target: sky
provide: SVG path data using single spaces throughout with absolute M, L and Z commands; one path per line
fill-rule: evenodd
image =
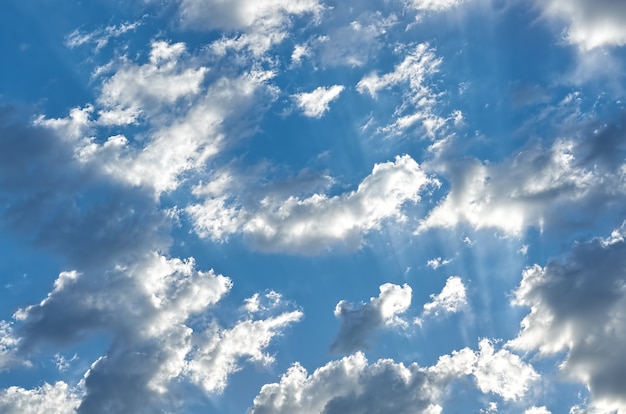
M 607 0 L 94 0 L 3 0 L 0 9 L 0 412 L 9 414 L 192 413 L 443 413 L 626 414 L 626 113 L 626 2 Z

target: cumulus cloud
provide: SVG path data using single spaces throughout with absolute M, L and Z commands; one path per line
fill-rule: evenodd
M 304 92 L 299 94 L 293 95 L 293 98 L 300 109 L 302 110 L 303 114 L 309 117 L 318 118 L 322 117 L 329 109 L 329 105 L 332 101 L 336 100 L 344 89 L 344 85 L 335 85 L 328 87 L 317 87 L 314 91 L 307 93 Z
M 143 65 L 125 62 L 103 81 L 102 91 L 98 99 L 98 110 L 91 105 L 73 109 L 67 118 L 48 119 L 41 116 L 37 121 L 38 125 L 52 129 L 60 135 L 72 138 L 74 156 L 84 164 L 97 167 L 115 180 L 134 186 L 150 187 L 156 195 L 177 189 L 183 173 L 200 169 L 225 146 L 225 135 L 229 134 L 232 143 L 249 133 L 266 106 L 274 100 L 275 89 L 267 83 L 274 75 L 268 71 L 252 71 L 233 78 L 220 77 L 204 89 L 203 82 L 207 69 L 203 67 L 192 67 L 181 57 L 186 51 L 183 43 L 152 42 L 149 62 Z M 130 139 L 120 134 L 97 139 L 92 136 L 98 127 L 119 123 L 125 124 L 139 121 L 150 130 L 149 140 Z M 186 105 L 178 105 L 182 99 Z M 98 117 L 91 119 L 95 111 Z M 145 119 L 137 117 L 145 113 Z
M 224 198 L 210 197 L 204 204 L 195 204 L 186 209 L 194 222 L 196 232 L 201 236 L 218 239 L 223 233 L 237 228 L 254 247 L 266 251 L 283 251 L 304 254 L 314 254 L 337 246 L 353 249 L 360 247 L 364 235 L 379 228 L 384 221 L 394 219 L 397 223 L 406 220 L 401 208 L 407 203 L 420 201 L 420 193 L 426 186 L 439 184 L 436 180 L 426 175 L 409 155 L 395 157 L 395 161 L 376 164 L 371 174 L 363 180 L 355 191 L 331 197 L 317 193 L 304 199 L 295 196 L 274 198 L 267 196 L 259 204 L 241 209 Z M 220 219 L 225 212 L 231 213 Z M 210 231 L 217 230 L 217 235 Z M 225 209 L 228 205 L 231 210 Z
M 337 318 L 341 320 L 341 326 L 336 338 L 331 346 L 331 352 L 350 353 L 368 346 L 367 341 L 376 330 L 387 326 L 402 325 L 407 323 L 397 316 L 401 314 L 410 308 L 412 289 L 407 283 L 402 286 L 387 283 L 380 286 L 380 296 L 370 298 L 370 302 L 357 306 L 352 305 L 344 300 L 340 301 L 336 306 L 334 313 Z
M 528 390 L 538 376 L 533 368 L 518 357 L 505 350 L 496 351 L 490 341 L 484 340 L 480 344 L 480 350 L 475 352 L 467 348 L 442 357 L 434 367 L 419 367 L 415 362 L 407 366 L 389 359 L 382 359 L 370 364 L 361 352 L 329 363 L 309 374 L 301 365 L 296 363 L 281 378 L 279 383 L 267 384 L 263 386 L 250 411 L 255 414 L 270 413 L 378 413 L 383 412 L 406 413 L 441 413 L 445 405 L 446 393 L 455 380 L 469 376 L 473 377 L 479 390 L 485 393 L 495 393 L 508 400 L 520 399 Z
M 551 412 L 544 406 L 538 407 L 534 406 L 529 408 L 524 411 L 524 414 L 551 414 Z
M 546 16 L 568 22 L 568 27 L 565 33 L 565 39 L 569 42 L 578 46 L 585 51 L 598 47 L 607 46 L 623 46 L 626 42 L 626 4 L 620 1 L 604 0 L 550 0 L 536 2 Z
M 151 45 L 151 50 L 148 63 L 140 65 L 124 61 L 111 77 L 104 81 L 101 93 L 98 99 L 103 108 L 99 113 L 98 122 L 103 125 L 111 125 L 132 123 L 137 121 L 136 117 L 143 112 L 147 112 L 147 116 L 156 116 L 155 112 L 164 106 L 171 105 L 183 98 L 193 97 L 201 91 L 201 85 L 208 70 L 206 67 L 190 68 L 185 68 L 178 62 L 185 51 L 185 45 L 181 43 L 170 43 L 163 41 L 154 41 Z
M 622 131 L 618 126 L 605 125 L 579 139 L 558 139 L 548 148 L 536 145 L 523 149 L 514 156 L 499 163 L 486 163 L 475 160 L 455 161 L 454 165 L 442 163 L 444 174 L 449 176 L 452 189 L 419 225 L 418 232 L 437 227 L 448 228 L 465 222 L 476 229 L 485 228 L 496 228 L 512 235 L 520 235 L 529 225 L 542 229 L 547 226 L 565 222 L 569 219 L 578 220 L 579 212 L 592 211 L 599 205 L 607 205 L 624 191 L 624 168 L 620 159 L 624 152 L 621 143 Z
M 624 310 L 626 306 L 626 277 L 624 271 L 626 267 L 626 226 L 616 229 L 609 238 L 597 238 L 574 246 L 570 254 L 558 260 L 552 260 L 544 268 L 537 264 L 524 270 L 522 281 L 515 292 L 513 304 L 529 307 L 531 312 L 523 319 L 518 337 L 508 343 L 510 347 L 527 351 L 538 350 L 541 355 L 554 355 L 565 351 L 567 355 L 560 367 L 564 374 L 586 384 L 590 391 L 593 405 L 609 411 L 626 411 L 626 402 L 623 391 L 626 385 L 623 373 L 626 369 L 626 359 L 620 347 L 615 345 L 626 341 L 626 330 L 624 322 Z
M 80 401 L 79 393 L 64 382 L 60 381 L 53 384 L 45 384 L 35 389 L 29 390 L 14 386 L 6 389 L 0 389 L 0 411 L 7 414 L 46 414 L 50 413 L 59 414 L 75 414 Z
M 445 285 L 439 294 L 430 294 L 431 302 L 424 304 L 421 318 L 416 319 L 417 323 L 421 324 L 424 318 L 435 316 L 439 316 L 443 314 L 454 313 L 458 312 L 467 305 L 467 299 L 466 288 L 459 276 L 450 276 L 446 281 Z

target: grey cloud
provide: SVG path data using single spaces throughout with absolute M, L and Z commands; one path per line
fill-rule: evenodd
M 358 306 L 354 306 L 345 301 L 341 301 L 336 305 L 335 316 L 341 320 L 341 326 L 336 338 L 330 348 L 331 352 L 338 353 L 350 353 L 368 347 L 368 341 L 377 330 L 388 325 L 403 324 L 397 315 L 404 312 L 409 308 L 411 301 L 411 288 L 406 284 L 402 286 L 387 283 L 380 286 L 380 295 L 375 298 L 371 298 L 370 302 Z
M 626 329 L 623 322 L 626 303 L 626 248 L 626 227 L 622 226 L 606 238 L 599 238 L 575 245 L 570 254 L 558 260 L 552 260 L 543 268 L 537 265 L 525 270 L 521 284 L 515 292 L 515 304 L 531 307 L 531 312 L 524 318 L 518 337 L 509 343 L 511 347 L 527 350 L 539 350 L 541 354 L 549 355 L 564 351 L 568 354 L 560 368 L 565 374 L 586 384 L 591 392 L 592 404 L 610 410 L 626 410 L 626 400 L 623 392 L 626 387 L 626 358 L 619 344 L 626 342 Z
M 154 199 L 148 191 L 119 183 L 102 173 L 97 163 L 79 163 L 73 152 L 72 141 L 47 128 L 28 124 L 6 111 L 0 119 L 0 196 L 3 206 L 0 210 L 0 226 L 4 227 L 62 255 L 70 266 L 85 266 L 110 265 L 114 257 L 118 262 L 124 257 L 130 257 L 138 251 L 155 250 L 167 247 L 168 240 L 165 232 L 168 228 L 166 215 L 158 210 Z

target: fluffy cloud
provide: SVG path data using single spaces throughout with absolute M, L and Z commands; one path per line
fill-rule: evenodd
M 451 276 L 446 281 L 446 283 L 442 290 L 439 294 L 430 294 L 431 302 L 424 304 L 421 318 L 416 319 L 416 323 L 421 324 L 423 319 L 432 315 L 439 316 L 440 314 L 455 313 L 459 311 L 467 305 L 467 301 L 466 288 L 459 276 Z
M 452 189 L 443 201 L 432 210 L 419 226 L 418 233 L 434 227 L 452 227 L 465 222 L 476 228 L 497 228 L 509 234 L 519 235 L 528 225 L 542 228 L 575 217 L 577 212 L 594 209 L 598 204 L 608 203 L 624 191 L 624 169 L 618 160 L 623 151 L 618 141 L 622 135 L 619 128 L 604 126 L 582 141 L 558 139 L 547 149 L 537 146 L 527 148 L 511 158 L 495 164 L 483 163 L 476 160 L 457 161 L 445 167 L 443 173 L 450 176 Z
M 626 44 L 626 4 L 620 1 L 604 0 L 549 0 L 536 2 L 546 16 L 566 21 L 570 24 L 565 35 L 567 41 L 578 46 L 584 50 L 605 46 L 621 46 Z
M 133 115 L 138 115 L 145 111 L 147 116 L 157 116 L 159 108 L 172 104 L 185 97 L 192 97 L 201 91 L 201 85 L 208 69 L 204 67 L 192 68 L 181 68 L 179 60 L 185 52 L 185 45 L 181 43 L 170 44 L 164 41 L 156 41 L 151 44 L 151 50 L 148 63 L 140 65 L 128 62 L 123 62 L 113 75 L 103 83 L 102 89 L 99 101 L 103 108 L 99 113 L 98 123 L 105 125 L 127 124 L 137 121 Z
M 40 387 L 31 390 L 27 390 L 19 387 L 9 387 L 8 389 L 0 390 L 0 411 L 7 414 L 46 414 L 50 413 L 59 414 L 75 414 L 80 401 L 76 391 L 71 389 L 66 383 L 59 381 L 52 385 L 47 383 Z
M 467 348 L 441 358 L 435 366 L 423 368 L 414 363 L 408 366 L 384 358 L 369 365 L 362 352 L 329 363 L 310 374 L 299 364 L 292 366 L 281 378 L 279 383 L 268 384 L 263 386 L 250 411 L 255 414 L 272 413 L 378 413 L 383 412 L 406 413 L 442 413 L 446 393 L 455 380 L 471 375 L 482 392 L 499 394 L 504 399 L 520 399 L 538 376 L 532 368 L 518 357 L 505 350 L 496 352 L 489 341 L 483 340 L 480 344 L 480 349 L 477 353 Z
M 626 369 L 626 359 L 620 347 L 615 345 L 626 341 L 626 331 L 624 321 L 624 310 L 626 306 L 626 277 L 624 271 L 626 267 L 626 229 L 623 225 L 607 238 L 597 238 L 585 243 L 576 244 L 570 254 L 559 260 L 550 261 L 544 268 L 536 265 L 524 270 L 522 282 L 515 292 L 514 304 L 530 307 L 530 312 L 523 320 L 519 336 L 510 342 L 508 346 L 523 350 L 538 350 L 541 355 L 552 355 L 567 351 L 567 356 L 560 367 L 566 375 L 586 384 L 590 390 L 593 405 L 609 411 L 626 411 L 626 402 L 623 391 L 626 386 L 623 373 Z
M 524 413 L 525 414 L 551 414 L 551 412 L 544 406 L 540 406 L 542 407 L 531 407 L 525 410 Z
M 294 95 L 293 98 L 296 102 L 298 106 L 307 117 L 320 118 L 325 112 L 329 110 L 329 104 L 334 100 L 336 100 L 344 89 L 344 86 L 340 85 L 334 85 L 329 87 L 319 87 L 309 93 L 302 93 Z
M 203 67 L 193 68 L 181 59 L 186 47 L 181 43 L 170 44 L 162 41 L 152 42 L 149 64 L 139 65 L 126 62 L 104 81 L 99 101 L 98 119 L 90 119 L 95 109 L 91 104 L 82 109 L 75 108 L 67 118 L 49 119 L 41 117 L 37 120 L 38 125 L 52 129 L 59 135 L 74 139 L 66 144 L 73 146 L 74 158 L 93 168 L 97 168 L 117 181 L 152 189 L 156 195 L 177 189 L 182 175 L 192 170 L 198 170 L 224 147 L 227 133 L 233 142 L 249 133 L 266 106 L 274 100 L 275 90 L 266 82 L 273 77 L 273 72 L 259 71 L 246 72 L 235 78 L 218 78 L 204 90 L 202 85 L 207 69 Z M 149 140 L 130 139 L 120 134 L 98 139 L 89 135 L 99 126 L 118 123 L 125 123 L 140 121 L 149 129 Z M 186 105 L 178 105 L 178 100 L 186 100 Z M 146 114 L 145 119 L 137 119 L 138 114 Z
M 219 239 L 210 230 L 217 229 L 219 235 L 237 228 L 254 247 L 267 251 L 284 251 L 305 254 L 313 254 L 336 246 L 354 249 L 361 245 L 363 236 L 373 230 L 379 229 L 383 221 L 391 219 L 401 223 L 405 218 L 401 210 L 405 203 L 419 201 L 421 192 L 425 186 L 439 184 L 436 180 L 428 177 L 410 156 L 397 156 L 395 161 L 376 164 L 371 174 L 363 180 L 355 191 L 331 197 L 321 194 L 315 194 L 307 198 L 290 197 L 286 199 L 267 196 L 257 205 L 241 208 L 224 209 L 226 198 L 210 197 L 204 204 L 191 205 L 187 210 L 195 224 L 195 230 L 199 235 Z M 218 218 L 229 210 L 231 214 L 221 219 Z
M 363 348 L 367 346 L 367 340 L 376 330 L 386 326 L 391 326 L 406 323 L 396 316 L 403 313 L 410 307 L 412 290 L 406 283 L 402 286 L 387 283 L 380 286 L 380 295 L 376 298 L 370 298 L 370 302 L 357 307 L 343 300 L 337 304 L 334 312 L 335 316 L 341 320 L 341 328 L 331 347 L 331 352 L 350 353 Z

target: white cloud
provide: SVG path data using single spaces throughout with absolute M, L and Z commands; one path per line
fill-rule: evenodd
M 581 49 L 586 50 L 604 46 L 623 46 L 626 42 L 626 4 L 620 1 L 606 0 L 548 0 L 546 1 L 537 1 L 538 6 L 542 9 L 546 16 L 566 21 L 569 25 L 565 34 L 565 38 L 568 42 L 578 45 Z
M 515 156 L 496 164 L 482 163 L 476 160 L 456 161 L 443 169 L 444 174 L 449 174 L 452 188 L 444 200 L 432 210 L 419 226 L 418 232 L 437 227 L 452 227 L 466 222 L 476 229 L 485 228 L 496 228 L 513 235 L 519 235 L 528 226 L 542 227 L 567 219 L 568 215 L 563 212 L 564 205 L 573 212 L 572 206 L 582 209 L 590 203 L 601 203 L 624 190 L 624 176 L 615 165 L 611 165 L 608 154 L 599 154 L 606 151 L 597 149 L 594 143 L 600 134 L 581 143 L 571 140 L 557 140 L 550 148 L 532 147 L 520 152 Z M 609 144 L 611 139 L 608 134 L 601 139 Z
M 0 320 L 0 372 L 1 372 L 16 364 L 19 358 L 17 356 L 15 352 L 19 344 L 19 338 L 14 337 L 12 325 L 8 322 Z
M 445 285 L 440 293 L 431 295 L 431 302 L 425 304 L 423 308 L 423 313 L 422 318 L 427 317 L 431 315 L 438 316 L 441 314 L 454 313 L 460 311 L 463 307 L 467 305 L 467 301 L 466 288 L 459 276 L 450 276 L 446 281 Z
M 131 116 L 147 111 L 152 117 L 163 105 L 171 105 L 180 99 L 192 97 L 198 94 L 201 90 L 201 85 L 208 70 L 204 67 L 192 68 L 182 68 L 179 60 L 185 52 L 185 45 L 181 43 L 170 44 L 164 41 L 154 41 L 151 45 L 151 49 L 149 63 L 138 65 L 124 61 L 120 68 L 108 79 L 103 84 L 101 93 L 98 99 L 103 108 L 99 113 L 100 118 L 97 122 L 104 125 L 110 125 L 116 122 L 132 123 L 137 120 Z
M 334 313 L 337 318 L 341 320 L 340 330 L 331 347 L 331 352 L 350 353 L 368 346 L 368 340 L 376 330 L 386 327 L 407 324 L 397 316 L 407 311 L 410 306 L 412 290 L 410 286 L 406 284 L 402 286 L 387 283 L 380 286 L 380 296 L 370 298 L 370 302 L 357 307 L 343 300 L 337 304 Z
M 240 209 L 232 209 L 227 217 L 220 219 L 216 214 L 224 214 L 223 206 L 215 207 L 215 203 L 219 204 L 223 202 L 208 199 L 206 210 L 201 204 L 193 205 L 186 209 L 194 221 L 196 233 L 218 239 L 227 231 L 231 231 L 235 227 L 234 223 L 239 223 L 239 230 L 254 247 L 268 251 L 284 251 L 305 254 L 314 254 L 337 246 L 352 249 L 360 247 L 363 236 L 373 230 L 379 229 L 383 221 L 392 219 L 399 223 L 406 220 L 401 208 L 407 203 L 420 201 L 420 193 L 425 186 L 439 184 L 436 180 L 428 177 L 410 156 L 397 156 L 395 161 L 376 164 L 371 174 L 363 180 L 355 191 L 331 197 L 319 193 L 303 199 L 292 196 L 286 199 L 282 197 L 275 199 L 269 196 L 256 205 Z M 216 234 L 211 233 L 211 229 L 216 230 Z
M 74 414 L 80 402 L 79 394 L 64 382 L 59 381 L 52 385 L 47 383 L 37 388 L 30 390 L 14 386 L 6 389 L 0 389 L 0 412 L 7 414 Z
M 198 338 L 196 344 L 197 348 L 188 367 L 190 374 L 191 381 L 199 385 L 208 393 L 222 392 L 227 384 L 227 379 L 230 374 L 241 369 L 237 362 L 245 357 L 249 361 L 266 365 L 271 364 L 274 360 L 273 356 L 263 352 L 273 338 L 281 333 L 286 326 L 300 320 L 304 314 L 299 311 L 293 311 L 262 320 L 246 320 L 238 322 L 233 328 L 224 330 L 217 328 L 209 330 Z
M 410 0 L 411 5 L 418 10 L 425 11 L 442 11 L 450 9 L 458 6 L 466 0 Z
M 238 33 L 231 37 L 223 37 L 211 45 L 212 49 L 220 55 L 224 55 L 228 49 L 241 50 L 248 49 L 257 57 L 261 56 L 273 46 L 279 43 L 289 35 L 286 30 L 290 23 L 290 17 L 308 15 L 318 16 L 324 7 L 316 0 L 238 0 L 227 2 L 220 0 L 181 0 L 179 10 L 180 22 L 182 26 L 193 29 L 210 30 L 223 29 L 227 31 Z
M 600 238 L 575 245 L 570 254 L 558 260 L 551 261 L 543 268 L 537 265 L 524 270 L 522 281 L 515 292 L 514 304 L 530 307 L 530 313 L 523 319 L 518 337 L 507 344 L 512 348 L 530 351 L 538 350 L 541 355 L 553 355 L 567 351 L 567 356 L 560 367 L 567 376 L 586 384 L 591 394 L 593 407 L 600 407 L 608 411 L 626 411 L 626 401 L 623 390 L 626 385 L 623 374 L 626 369 L 626 358 L 618 345 L 626 340 L 626 330 L 624 322 L 624 310 L 626 306 L 626 280 L 623 270 L 626 266 L 626 229 L 622 226 L 605 239 Z
M 206 29 L 215 29 L 238 30 L 247 28 L 262 20 L 266 20 L 276 25 L 281 24 L 288 15 L 297 15 L 320 12 L 322 7 L 317 0 L 236 0 L 232 2 L 226 2 L 218 0 L 181 0 L 179 13 L 182 25 Z
M 188 324 L 191 316 L 204 315 L 231 289 L 231 280 L 215 273 L 197 271 L 193 260 L 168 259 L 154 254 L 129 266 L 120 266 L 101 275 L 87 275 L 76 272 L 65 272 L 60 274 L 53 291 L 41 303 L 16 311 L 15 318 L 20 327 L 21 349 L 28 352 L 47 343 L 67 344 L 75 342 L 89 332 L 107 332 L 113 336 L 112 346 L 105 355 L 94 362 L 83 379 L 85 394 L 80 401 L 80 413 L 108 413 L 103 407 L 110 406 L 121 412 L 136 412 L 141 407 L 155 407 L 165 403 L 168 391 L 173 380 L 188 380 L 201 386 L 208 393 L 219 393 L 226 387 L 228 376 L 241 368 L 239 363 L 242 359 L 268 364 L 273 361 L 272 356 L 263 352 L 270 341 L 288 325 L 301 319 L 301 311 L 283 312 L 265 319 L 245 319 L 236 323 L 232 328 L 222 328 L 214 321 L 205 329 L 191 328 Z M 264 310 L 268 312 L 281 304 L 279 299 Z
M 441 413 L 445 404 L 446 393 L 455 380 L 472 374 L 479 390 L 485 393 L 495 393 L 507 400 L 517 400 L 525 394 L 537 377 L 533 368 L 506 350 L 496 352 L 489 341 L 483 339 L 478 353 L 467 348 L 442 357 L 435 366 L 423 368 L 414 363 L 407 366 L 389 359 L 382 359 L 370 364 L 360 352 L 329 363 L 309 374 L 301 365 L 296 363 L 281 378 L 279 383 L 267 384 L 263 386 L 250 411 L 254 414 L 278 413 L 360 413 L 365 412 L 422 413 Z
M 524 414 L 551 414 L 551 412 L 544 406 L 538 407 L 534 406 L 529 408 L 524 411 Z
M 367 75 L 358 82 L 357 89 L 360 93 L 367 93 L 374 99 L 381 91 L 402 85 L 408 85 L 402 91 L 402 102 L 396 108 L 393 115 L 396 119 L 392 123 L 380 128 L 379 132 L 392 135 L 398 135 L 419 124 L 431 139 L 450 122 L 454 123 L 458 118 L 460 111 L 454 111 L 450 117 L 442 117 L 435 111 L 440 95 L 432 86 L 432 77 L 438 72 L 442 61 L 428 43 L 421 43 L 408 51 L 402 62 L 395 66 L 393 71 L 381 76 L 374 72 Z
M 94 43 L 96 52 L 107 45 L 110 39 L 121 36 L 127 32 L 136 30 L 143 22 L 140 20 L 131 23 L 129 22 L 123 23 L 119 25 L 112 25 L 108 26 L 103 29 L 99 29 L 89 33 L 84 33 L 76 29 L 66 37 L 65 45 L 71 48 L 78 47 L 88 43 Z
M 427 261 L 427 265 L 433 269 L 435 270 L 441 267 L 451 263 L 454 259 L 442 259 L 441 257 L 437 257 Z
M 329 103 L 337 99 L 344 89 L 344 85 L 334 85 L 329 87 L 319 87 L 309 93 L 304 92 L 299 94 L 293 95 L 293 98 L 296 102 L 298 106 L 306 116 L 316 118 L 322 117 L 329 109 Z

